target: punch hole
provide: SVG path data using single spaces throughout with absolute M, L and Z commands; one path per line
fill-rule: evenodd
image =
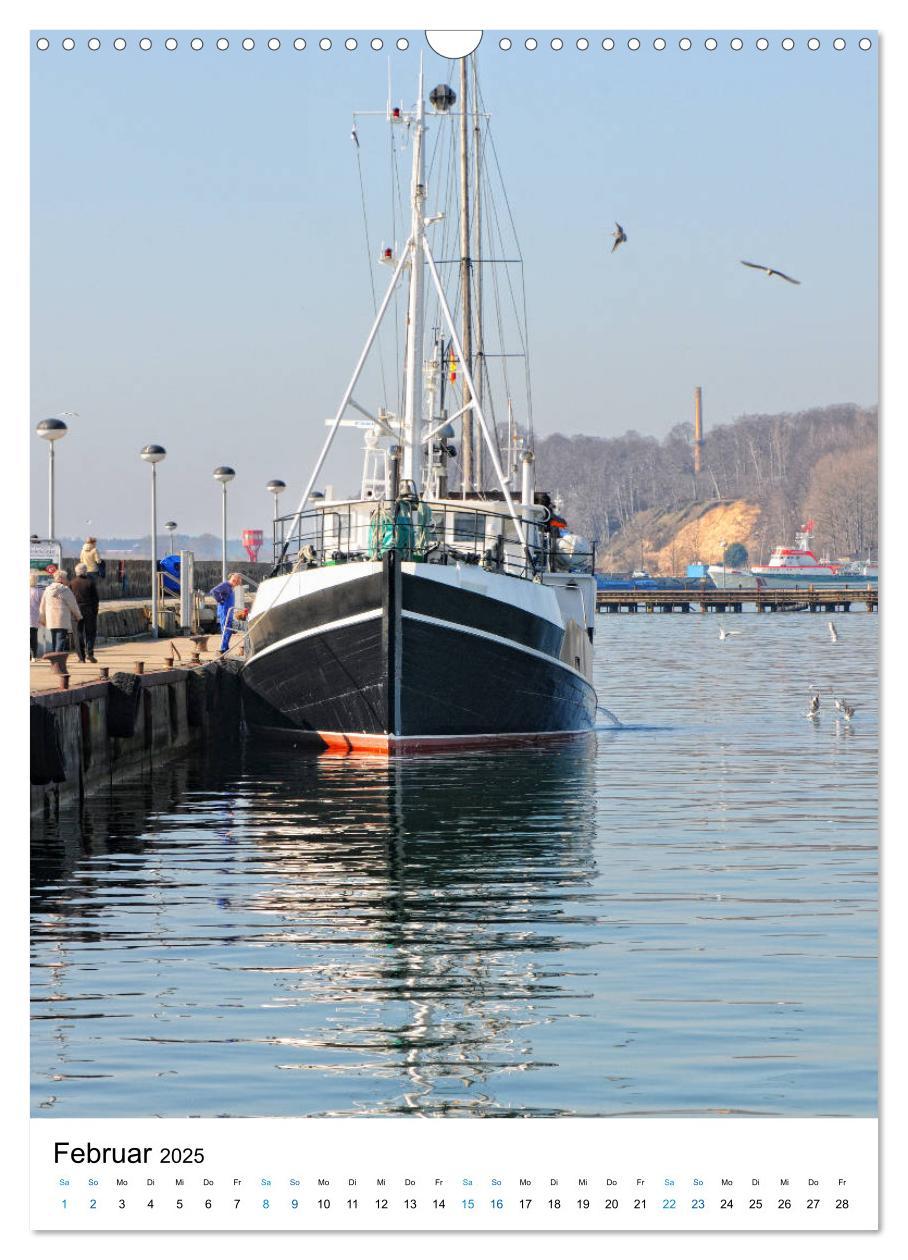
M 476 51 L 483 38 L 483 30 L 425 30 L 424 35 L 429 47 L 438 55 L 450 60 L 461 59 Z M 402 43 L 398 40 L 398 48 L 405 48 L 409 46 L 409 40 Z
M 730 42 L 730 46 L 733 51 L 739 51 L 743 49 L 743 40 L 739 37 L 734 37 Z
M 170 37 L 165 40 L 164 46 L 166 50 L 171 51 L 176 50 L 178 46 L 178 42 L 176 38 Z
M 859 48 L 864 51 L 870 50 L 872 46 L 872 42 L 869 38 L 865 37 L 859 40 Z
M 87 43 L 88 50 L 95 51 L 101 48 L 101 40 L 97 37 L 90 37 Z
M 556 51 L 560 51 L 563 47 L 563 41 L 560 37 L 556 37 L 551 40 L 551 45 L 552 50 Z
M 378 51 L 383 48 L 383 43 L 382 39 L 378 37 L 375 37 L 371 40 L 370 45 L 373 50 Z
M 281 45 L 281 40 L 275 37 L 273 37 L 268 40 L 268 45 L 269 50 L 275 51 L 280 49 Z
M 75 41 L 72 37 L 67 37 L 62 40 L 62 48 L 67 51 L 73 50 L 75 47 Z
M 704 42 L 705 48 L 709 51 L 714 51 L 718 46 L 718 41 L 713 37 L 708 37 Z
M 784 50 L 789 51 L 794 49 L 795 45 L 795 41 L 790 37 L 787 37 L 782 40 L 781 45 Z
M 833 40 L 833 48 L 838 51 L 844 50 L 846 47 L 846 42 L 844 38 L 839 37 Z
M 203 40 L 199 37 L 193 37 L 190 42 L 190 49 L 197 51 L 202 49 L 204 45 Z
M 579 37 L 576 42 L 576 48 L 580 51 L 586 51 L 589 47 L 589 40 L 584 37 Z
M 692 45 L 692 41 L 687 37 L 682 37 L 679 41 L 679 48 L 683 51 L 687 51 L 691 49 Z
M 409 47 L 409 40 L 405 37 L 400 37 L 396 42 L 396 47 L 401 51 L 406 51 Z
M 534 51 L 537 47 L 537 41 L 534 37 L 530 37 L 525 40 L 525 48 L 530 51 Z
M 216 42 L 217 49 L 223 51 L 229 49 L 229 40 L 224 37 L 220 37 Z
M 50 44 L 49 40 L 45 37 L 41 37 L 37 39 L 36 44 L 37 49 L 41 51 L 45 51 L 49 48 Z
M 358 46 L 357 39 L 351 37 L 345 40 L 345 48 L 350 51 L 355 50 Z
M 144 51 L 150 50 L 153 46 L 151 38 L 145 37 L 139 40 L 139 48 Z
M 813 51 L 817 50 L 821 47 L 821 43 L 819 39 L 815 37 L 808 39 L 807 48 Z
M 640 47 L 640 41 L 637 37 L 633 37 L 627 40 L 628 49 L 632 51 L 637 51 Z
M 127 42 L 125 38 L 119 37 L 114 39 L 113 44 L 114 49 L 118 51 L 124 50 L 127 46 Z
M 301 37 L 297 37 L 294 41 L 293 45 L 294 49 L 301 51 L 305 49 L 307 45 L 305 39 Z
M 255 47 L 255 41 L 251 37 L 247 37 L 242 40 L 242 48 L 247 51 L 253 50 Z
M 607 37 L 602 40 L 602 48 L 606 51 L 610 51 L 614 49 L 615 41 L 611 37 Z
M 504 51 L 507 51 L 511 49 L 512 43 L 510 39 L 506 37 L 504 37 L 499 40 L 499 48 Z
M 756 41 L 756 48 L 761 51 L 766 51 L 769 47 L 769 41 L 764 37 L 759 37 Z
M 332 46 L 332 43 L 330 39 L 326 37 L 319 40 L 319 48 L 324 51 L 330 50 Z
M 666 40 L 662 37 L 656 37 L 653 42 L 653 48 L 658 51 L 663 51 L 666 47 Z

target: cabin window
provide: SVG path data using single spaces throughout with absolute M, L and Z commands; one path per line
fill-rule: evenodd
M 452 540 L 456 542 L 460 541 L 469 542 L 476 544 L 484 542 L 485 532 L 483 521 L 481 529 L 476 512 L 470 512 L 454 511 L 453 518 Z

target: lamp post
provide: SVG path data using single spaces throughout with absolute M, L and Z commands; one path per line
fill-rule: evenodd
M 169 532 L 170 538 L 170 544 L 171 554 L 173 554 L 175 543 L 174 538 L 175 532 L 178 527 L 177 523 L 174 521 L 165 522 L 164 528 Z
M 726 587 L 726 539 L 720 540 L 720 545 L 722 549 L 722 562 L 723 584 L 723 592 Z
M 66 435 L 68 427 L 64 421 L 58 418 L 49 418 L 38 423 L 36 427 L 37 435 L 48 442 L 49 456 L 49 495 L 48 538 L 53 540 L 55 528 L 55 443 Z
M 213 476 L 222 486 L 222 571 L 221 580 L 226 582 L 227 572 L 227 484 L 236 477 L 235 470 L 228 466 L 220 466 L 213 471 Z
M 161 445 L 149 444 L 142 448 L 140 457 L 151 466 L 151 569 L 152 637 L 156 640 L 159 636 L 158 609 L 157 546 L 156 501 L 156 465 L 166 457 L 166 451 Z
M 286 488 L 286 483 L 279 479 L 275 479 L 268 482 L 266 489 L 273 495 L 273 520 L 275 523 L 278 519 L 278 499 L 280 495 Z

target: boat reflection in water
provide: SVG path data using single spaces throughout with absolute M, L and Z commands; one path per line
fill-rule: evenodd
M 561 1091 L 534 1091 L 527 1076 L 558 1074 L 567 1039 L 546 1035 L 544 1056 L 538 1045 L 540 1030 L 584 1014 L 592 985 L 578 961 L 586 926 L 594 923 L 595 733 L 540 747 L 404 759 L 300 758 L 298 750 L 244 748 L 229 771 L 213 768 L 176 785 L 172 799 L 149 800 L 149 789 L 136 786 L 132 820 L 121 798 L 113 827 L 108 802 L 92 802 L 82 819 L 47 826 L 57 844 L 36 868 L 35 996 L 39 1019 L 52 1021 L 35 1036 L 36 1108 L 81 1115 L 128 1114 L 137 1095 L 146 1114 L 560 1114 L 574 1110 Z

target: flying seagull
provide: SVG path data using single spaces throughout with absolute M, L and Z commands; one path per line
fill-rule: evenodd
M 838 633 L 833 622 L 829 621 L 827 625 L 831 641 L 834 643 L 838 642 Z
M 619 245 L 628 239 L 623 227 L 616 221 L 615 225 L 616 231 L 610 234 L 616 238 L 610 252 L 615 252 Z
M 769 276 L 777 276 L 795 285 L 799 285 L 801 282 L 773 268 L 744 260 L 740 260 L 742 265 L 763 271 Z
M 725 626 L 720 624 L 719 633 L 719 637 L 720 641 L 724 641 L 729 637 L 733 635 L 740 635 L 742 632 L 738 630 L 730 630 L 725 628 Z

